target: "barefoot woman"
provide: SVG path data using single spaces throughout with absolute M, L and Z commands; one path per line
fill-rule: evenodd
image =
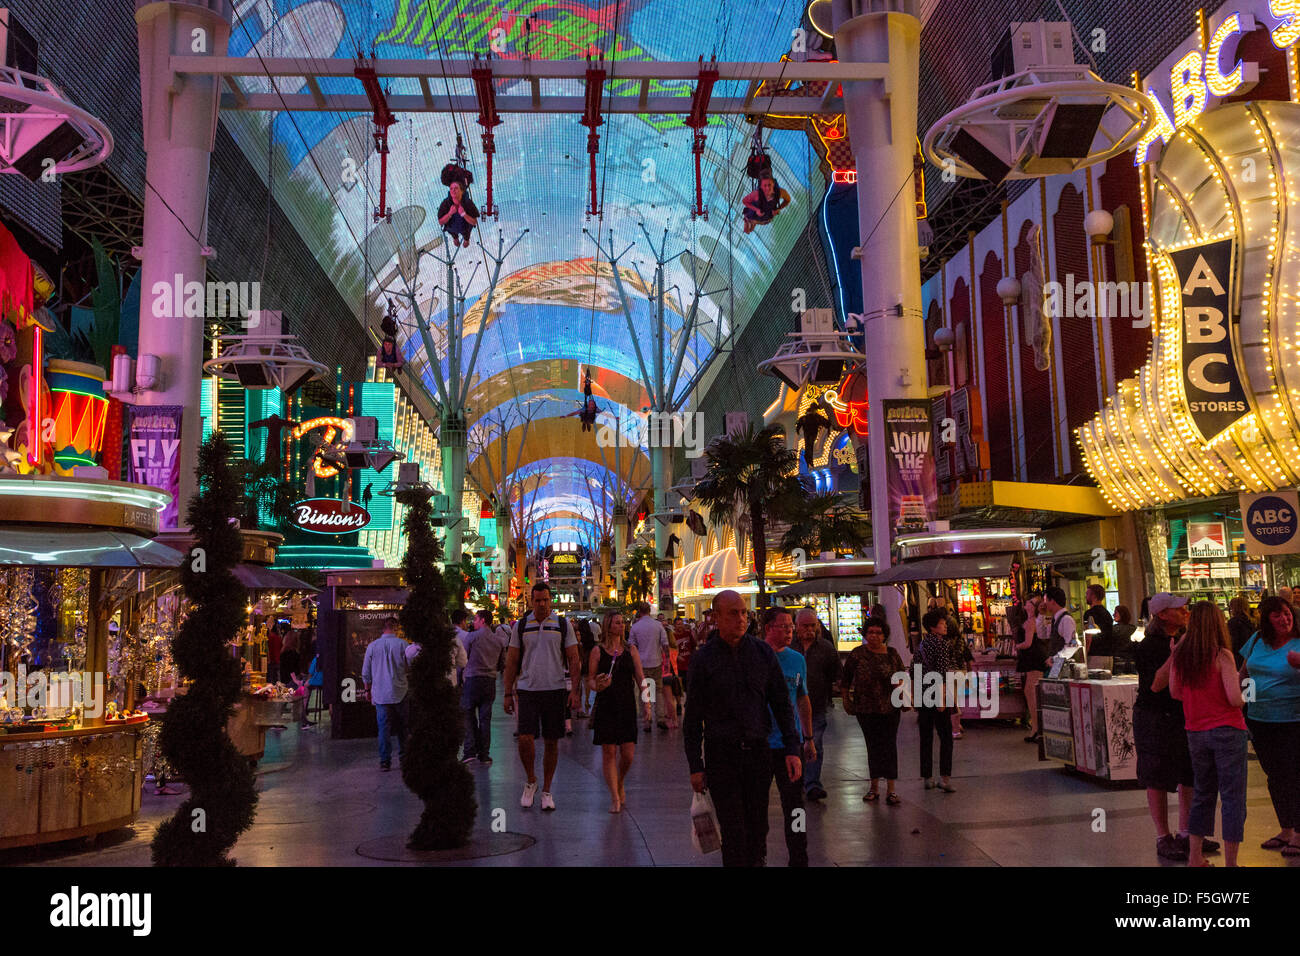
M 588 673 L 592 678 L 596 692 L 593 720 L 593 742 L 602 748 L 603 773 L 611 795 L 610 813 L 620 813 L 626 800 L 623 783 L 633 761 L 637 731 L 636 705 L 645 679 L 637 649 L 627 644 L 625 621 L 621 612 L 607 613 L 602 622 L 603 645 L 593 648 L 589 660 Z M 650 706 L 647 702 L 647 721 Z

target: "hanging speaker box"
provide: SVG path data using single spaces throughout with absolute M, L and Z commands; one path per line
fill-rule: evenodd
M 987 180 L 995 185 L 1001 183 L 1011 171 L 1011 167 L 965 129 L 959 129 L 947 144 L 949 150 L 978 172 Z
M 1038 155 L 1045 159 L 1061 158 L 1078 159 L 1088 157 L 1107 103 L 1084 103 L 1080 104 L 1057 104 L 1053 110 L 1039 144 Z
M 48 160 L 58 163 L 83 144 L 83 136 L 74 126 L 56 117 L 43 119 L 28 109 L 19 126 L 13 142 L 11 155 L 13 168 L 30 181 L 38 181 L 49 165 Z
M 262 389 L 271 387 L 271 382 L 264 365 L 256 363 L 241 363 L 234 366 L 238 382 L 246 388 Z
M 812 384 L 825 385 L 838 383 L 843 376 L 845 362 L 841 359 L 816 360 L 813 364 L 813 372 L 810 380 Z

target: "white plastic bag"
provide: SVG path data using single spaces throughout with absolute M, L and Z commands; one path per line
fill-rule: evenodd
M 705 854 L 721 850 L 721 835 L 714 805 L 710 795 L 706 791 L 702 793 L 694 793 L 691 806 L 692 832 L 692 843 L 698 852 Z

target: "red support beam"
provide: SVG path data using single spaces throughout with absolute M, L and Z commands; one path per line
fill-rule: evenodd
M 599 136 L 596 130 L 604 122 L 601 113 L 601 98 L 606 71 L 602 68 L 589 65 L 586 71 L 585 80 L 586 85 L 584 111 L 580 123 L 589 129 L 587 151 L 589 156 L 590 200 L 586 214 L 588 218 L 601 215 L 601 211 L 598 204 L 596 162 L 596 157 L 599 151 Z
M 497 218 L 498 210 L 493 201 L 493 159 L 495 148 L 493 129 L 501 120 L 496 108 L 495 93 L 491 68 L 487 66 L 479 66 L 476 57 L 476 64 L 471 73 L 480 110 L 477 122 L 483 127 L 482 142 L 486 165 L 486 199 L 481 211 L 484 216 Z
M 697 86 L 692 95 L 691 112 L 684 121 L 685 125 L 695 130 L 692 143 L 695 178 L 695 203 L 691 211 L 692 218 L 704 218 L 707 222 L 708 214 L 702 203 L 702 178 L 701 161 L 706 139 L 704 130 L 708 123 L 708 108 L 711 98 L 712 90 L 719 77 L 715 59 L 711 59 L 709 66 L 704 67 L 702 54 L 700 60 L 701 66 Z
M 372 109 L 372 120 L 374 127 L 374 144 L 381 161 L 379 191 L 379 201 L 373 215 L 375 223 L 384 218 L 391 222 L 391 212 L 386 203 L 386 182 L 388 149 L 388 128 L 398 122 L 388 105 L 386 94 L 381 86 L 371 57 L 369 61 L 358 59 L 354 69 L 354 75 L 362 84 Z

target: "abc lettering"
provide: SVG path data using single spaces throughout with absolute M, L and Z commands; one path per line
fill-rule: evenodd
M 1263 509 L 1255 513 L 1252 524 L 1269 524 L 1289 522 L 1293 521 L 1293 514 L 1289 508 L 1284 508 L 1280 509 Z
M 1184 308 L 1186 344 L 1211 344 L 1223 341 L 1227 336 L 1224 313 L 1216 308 L 1203 306 Z M 1190 384 L 1202 391 L 1212 393 L 1224 393 L 1230 391 L 1231 385 L 1227 382 L 1213 382 L 1206 376 L 1206 368 L 1211 365 L 1228 365 L 1228 355 L 1223 352 L 1207 352 L 1197 356 L 1187 366 L 1187 378 Z

